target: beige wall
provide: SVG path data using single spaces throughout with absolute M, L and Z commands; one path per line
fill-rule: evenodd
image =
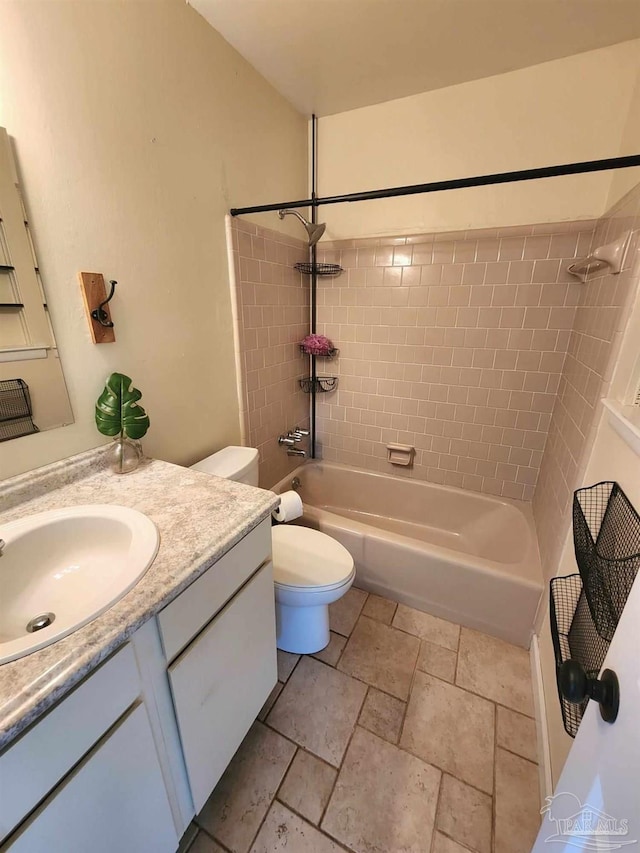
M 639 39 L 504 74 L 322 118 L 319 124 L 319 192 L 322 196 L 459 177 L 618 156 L 640 61 Z M 393 234 L 405 234 L 592 218 L 604 214 L 612 174 L 602 173 L 541 181 L 327 207 L 320 210 L 327 223 L 326 239 Z
M 298 272 L 294 267 L 297 262 L 306 261 L 309 255 L 306 241 L 285 236 L 237 217 L 231 224 L 238 333 L 237 339 L 240 380 L 240 406 L 246 444 L 258 448 L 260 456 L 260 485 L 269 489 L 301 463 L 301 457 L 287 456 L 287 448 L 278 444 L 278 436 L 297 427 L 309 428 L 309 398 L 301 389 L 299 379 L 309 374 L 309 359 L 300 352 L 299 343 L 309 331 L 310 287 L 309 277 Z M 308 450 L 309 445 L 306 439 L 297 448 Z
M 624 129 L 619 154 L 623 156 L 640 154 L 640 41 L 636 41 L 637 46 L 637 72 L 635 88 L 632 94 L 627 120 Z M 640 182 L 640 167 L 622 170 L 613 173 L 608 200 L 607 207 L 611 207 L 626 193 Z
M 12 0 L 0 4 L 0 122 L 12 135 L 76 422 L 71 426 L 0 445 L 0 476 L 7 476 L 89 448 L 103 440 L 94 427 L 93 406 L 107 375 L 115 369 L 131 375 L 143 393 L 143 402 L 152 419 L 144 447 L 149 454 L 185 464 L 230 442 L 240 440 L 224 219 L 228 207 L 306 194 L 307 122 L 246 63 L 195 11 L 179 0 L 149 2 L 23 2 Z M 91 343 L 76 277 L 79 270 L 98 271 L 120 283 L 112 306 L 117 343 L 98 346 Z M 259 219 L 262 224 L 282 228 L 275 215 Z

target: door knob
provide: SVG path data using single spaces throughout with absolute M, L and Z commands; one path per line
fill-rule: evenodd
M 559 667 L 558 680 L 561 693 L 567 701 L 578 704 L 588 698 L 599 703 L 601 716 L 606 722 L 613 723 L 617 718 L 619 707 L 619 684 L 617 676 L 614 671 L 607 669 L 603 671 L 600 679 L 588 677 L 583 667 L 577 660 L 567 660 Z

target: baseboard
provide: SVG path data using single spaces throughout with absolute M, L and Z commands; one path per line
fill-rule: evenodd
M 546 706 L 539 647 L 538 636 L 534 634 L 531 641 L 530 650 L 530 658 L 535 718 L 536 722 L 537 750 L 539 773 L 540 802 L 544 804 L 545 798 L 552 795 L 553 789 L 549 736 L 547 723 Z

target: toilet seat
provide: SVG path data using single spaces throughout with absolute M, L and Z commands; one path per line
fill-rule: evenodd
M 351 581 L 354 574 L 354 561 L 347 549 L 334 539 L 319 531 L 300 526 L 280 524 L 272 527 L 272 536 L 274 581 L 278 586 L 310 592 L 321 589 L 326 591 L 338 588 Z

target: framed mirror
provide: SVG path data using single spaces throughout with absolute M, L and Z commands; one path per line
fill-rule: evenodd
M 73 423 L 73 416 L 57 348 L 26 210 L 21 193 L 9 136 L 4 128 L 0 128 L 0 442 Z

